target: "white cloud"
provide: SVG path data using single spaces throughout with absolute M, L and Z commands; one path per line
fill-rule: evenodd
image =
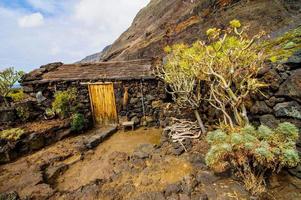
M 20 18 L 19 18 L 18 22 L 20 27 L 27 28 L 33 27 L 37 27 L 43 25 L 44 23 L 44 18 L 42 14 L 38 12 L 39 13 L 35 13 L 28 15 L 26 15 Z
M 9 66 L 14 66 L 18 69 L 29 71 L 42 65 L 50 62 L 61 61 L 65 63 L 71 63 L 80 60 L 86 56 L 100 51 L 106 46 L 115 41 L 119 35 L 129 27 L 134 17 L 141 8 L 147 4 L 150 0 L 63 0 L 52 0 L 46 1 L 54 4 L 55 10 L 49 15 L 53 6 L 42 4 L 38 6 L 38 0 L 28 0 L 36 3 L 35 8 L 40 8 L 35 13 L 29 14 L 30 11 L 25 9 L 13 9 L 5 8 L 0 6 L 0 22 L 1 26 L 0 37 L 0 70 Z M 34 28 L 23 28 L 25 27 L 36 27 Z M 47 0 L 40 0 L 40 3 Z M 57 9 L 62 10 L 57 13 Z M 43 13 L 48 9 L 48 13 Z

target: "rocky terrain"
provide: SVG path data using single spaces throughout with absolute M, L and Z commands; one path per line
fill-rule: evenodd
M 99 145 L 95 137 L 102 131 L 93 130 L 85 134 L 63 140 L 49 147 L 22 158 L 13 163 L 0 166 L 0 193 L 0 199 L 86 199 L 151 199 L 155 200 L 166 199 L 186 200 L 191 199 L 199 200 L 212 199 L 251 199 L 249 195 L 238 180 L 231 179 L 228 174 L 214 174 L 205 166 L 203 156 L 207 150 L 208 146 L 202 139 L 195 144 L 190 141 L 184 142 L 190 153 L 178 152 L 179 146 L 170 146 L 165 137 L 161 138 L 161 129 L 140 129 L 133 132 L 117 132 L 107 140 Z M 301 199 L 301 180 L 290 176 L 286 171 L 280 176 L 274 176 L 268 184 L 269 190 L 264 199 Z
M 211 27 L 225 27 L 232 19 L 239 19 L 242 23 L 250 26 L 249 35 L 255 34 L 261 30 L 265 31 L 273 36 L 283 32 L 300 24 L 301 14 L 301 2 L 297 0 L 205 0 L 151 0 L 147 6 L 139 12 L 129 29 L 122 34 L 102 56 L 101 60 L 129 60 L 134 59 L 160 57 L 163 52 L 163 47 L 169 44 L 185 42 L 190 43 L 198 39 L 204 39 L 206 30 Z

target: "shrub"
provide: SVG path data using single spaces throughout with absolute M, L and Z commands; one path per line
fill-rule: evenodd
M 212 106 L 221 112 L 223 118 L 223 122 L 233 128 L 235 125 L 243 126 L 249 123 L 245 106 L 245 102 L 249 99 L 250 95 L 259 92 L 260 88 L 266 86 L 256 78 L 257 72 L 260 70 L 265 59 L 262 49 L 259 49 L 255 42 L 255 40 L 261 37 L 264 33 L 260 33 L 252 38 L 249 38 L 245 33 L 245 29 L 238 20 L 232 20 L 227 28 L 223 30 L 216 28 L 211 28 L 207 30 L 208 41 L 197 41 L 190 46 L 183 44 L 177 44 L 170 47 L 166 47 L 165 50 L 168 54 L 165 60 L 166 61 L 162 68 L 159 68 L 159 75 L 165 82 L 171 86 L 174 97 L 177 101 L 198 108 L 202 98 L 205 99 Z M 201 97 L 200 92 L 200 83 L 205 83 L 208 87 L 207 94 Z
M 25 100 L 25 95 L 22 89 L 13 89 L 7 96 L 12 98 L 14 102 L 18 102 L 23 100 L 24 98 Z
M 45 110 L 45 118 L 47 119 L 51 119 L 55 117 L 55 112 L 52 110 L 54 109 L 48 108 Z
M 278 127 L 273 130 L 266 126 L 262 125 L 257 129 L 250 125 L 248 125 L 242 128 L 218 130 L 208 133 L 207 140 L 211 146 L 209 151 L 206 156 L 206 164 L 216 171 L 222 172 L 231 167 L 235 168 L 245 184 L 246 188 L 253 194 L 255 195 L 264 191 L 265 182 L 264 177 L 266 171 L 270 170 L 274 172 L 279 172 L 284 167 L 295 167 L 299 162 L 298 152 L 296 150 L 296 141 L 298 138 L 298 129 L 293 124 L 285 122 L 278 125 Z
M 9 67 L 11 68 L 4 69 L 3 71 L 0 71 L 0 96 L 7 97 L 12 90 L 13 85 L 21 79 L 21 78 L 24 74 L 24 72 L 20 71 L 15 71 L 13 67 Z M 7 101 L 5 99 L 6 106 L 9 106 Z
M 83 114 L 77 113 L 75 114 L 73 114 L 71 118 L 71 130 L 75 132 L 78 132 L 84 129 L 85 125 L 85 120 Z
M 75 88 L 72 88 L 65 91 L 57 91 L 54 95 L 55 98 L 52 104 L 52 110 L 61 117 L 64 118 L 68 117 L 72 114 L 71 113 L 76 111 L 76 107 L 77 91 Z
M 200 127 L 203 133 L 207 132 L 206 131 L 203 122 L 198 111 L 201 104 L 201 96 L 200 83 L 197 78 L 198 66 L 192 64 L 194 57 L 198 54 L 197 50 L 184 44 L 177 44 L 171 47 L 168 46 L 164 49 L 167 54 L 166 61 L 162 66 L 158 66 L 155 71 L 156 75 L 169 85 L 171 91 L 166 90 L 171 94 L 174 101 L 182 108 L 192 108 L 194 111 Z
M 20 119 L 24 122 L 28 120 L 30 117 L 30 113 L 28 108 L 26 107 L 20 106 L 16 108 L 17 114 Z
M 20 128 L 11 128 L 13 129 L 4 130 L 0 132 L 0 138 L 10 140 L 17 140 L 24 134 L 24 130 Z

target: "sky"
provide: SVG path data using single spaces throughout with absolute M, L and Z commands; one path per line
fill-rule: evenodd
M 60 61 L 64 63 L 72 63 L 80 60 L 86 56 L 100 51 L 106 46 L 113 43 L 129 26 L 140 9 L 147 5 L 150 0 L 0 0 L 0 71 L 8 67 L 13 67 L 18 70 L 22 70 L 28 72 L 44 64 Z

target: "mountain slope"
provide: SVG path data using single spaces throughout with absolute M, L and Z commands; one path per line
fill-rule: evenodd
M 149 4 L 138 13 L 129 29 L 122 34 L 112 45 L 108 50 L 103 53 L 101 60 L 105 61 L 110 60 L 126 60 L 157 57 L 162 55 L 164 46 L 170 44 L 182 42 L 191 43 L 196 40 L 204 38 L 204 33 L 208 28 L 213 26 L 222 27 L 226 26 L 231 19 L 239 19 L 244 24 L 248 24 L 252 29 L 249 30 L 250 35 L 257 33 L 260 30 L 264 30 L 269 33 L 274 33 L 281 29 L 286 29 L 297 26 L 300 22 L 301 16 L 301 0 L 152 0 Z

